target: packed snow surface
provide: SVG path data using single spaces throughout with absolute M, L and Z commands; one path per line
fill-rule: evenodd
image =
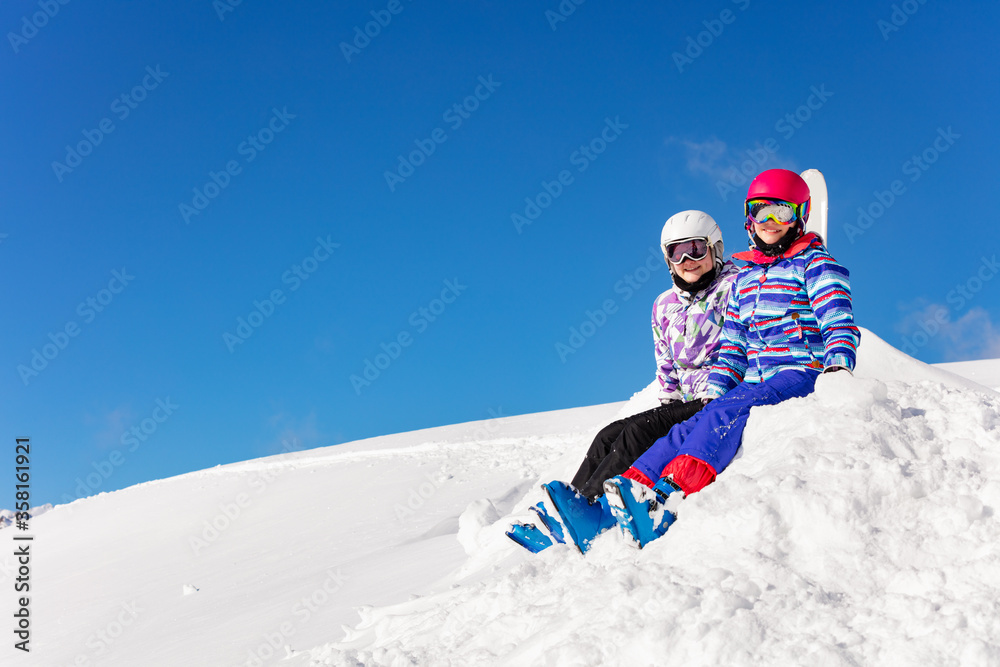
M 571 477 L 596 430 L 612 419 L 653 406 L 656 388 L 650 386 L 627 402 L 431 429 L 214 468 L 58 506 L 34 520 L 33 652 L 18 663 L 46 665 L 737 665 L 1000 665 L 1000 395 L 975 381 L 913 361 L 865 330 L 856 374 L 822 375 L 813 395 L 752 411 L 739 457 L 707 489 L 684 500 L 669 534 L 639 551 L 613 531 L 599 537 L 586 557 L 563 545 L 532 556 L 504 537 L 506 527 L 540 499 L 539 482 Z M 1 576 L 13 577 L 9 556 Z

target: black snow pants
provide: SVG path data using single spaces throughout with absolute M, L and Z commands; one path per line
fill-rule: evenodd
M 666 436 L 672 426 L 688 419 L 698 412 L 704 405 L 699 399 L 691 402 L 672 402 L 612 423 L 602 429 L 596 436 L 582 464 L 572 481 L 572 485 L 582 494 L 593 500 L 603 494 L 603 482 L 608 479 L 624 472 L 661 437 Z

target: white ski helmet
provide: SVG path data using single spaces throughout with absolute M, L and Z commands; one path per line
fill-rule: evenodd
M 688 239 L 705 238 L 713 249 L 714 260 L 717 265 L 722 265 L 724 261 L 724 244 L 721 230 L 714 219 L 707 213 L 696 210 L 687 210 L 675 214 L 666 221 L 661 232 L 661 248 L 665 253 L 667 245 Z

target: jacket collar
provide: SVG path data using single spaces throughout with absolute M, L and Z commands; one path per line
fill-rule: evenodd
M 756 248 L 742 252 L 736 253 L 732 256 L 735 259 L 761 265 L 767 265 L 772 264 L 780 260 L 790 258 L 800 253 L 812 244 L 814 240 L 818 240 L 818 236 L 814 233 L 810 232 L 802 236 L 794 242 L 784 254 L 776 256 L 770 256 L 766 255 Z

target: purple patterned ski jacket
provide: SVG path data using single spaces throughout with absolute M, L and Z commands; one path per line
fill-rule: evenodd
M 652 323 L 658 380 L 661 386 L 658 396 L 661 403 L 677 400 L 688 401 L 715 396 L 709 389 L 708 380 L 711 369 L 718 356 L 724 317 L 731 287 L 737 274 L 737 268 L 731 261 L 726 261 L 713 283 L 693 296 L 674 287 L 661 294 L 653 304 Z

